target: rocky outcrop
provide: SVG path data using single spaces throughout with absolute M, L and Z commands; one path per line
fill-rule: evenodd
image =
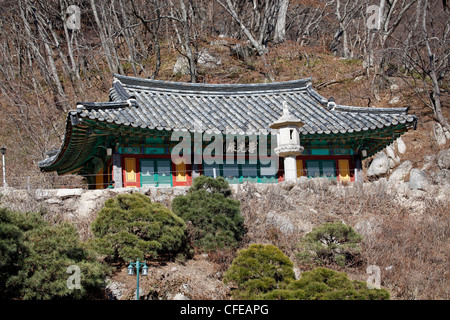
M 367 171 L 367 174 L 369 177 L 374 176 L 383 175 L 388 173 L 390 166 L 389 158 L 384 152 L 380 152 L 373 160 L 369 167 Z
M 439 171 L 438 171 L 433 174 L 432 177 L 435 184 L 440 185 L 447 188 L 450 188 L 450 170 L 444 169 Z
M 441 146 L 446 144 L 447 140 L 450 140 L 450 133 L 445 130 L 439 123 L 435 122 L 433 125 L 432 131 L 433 133 L 434 138 L 438 146 Z
M 425 171 L 417 169 L 412 169 L 410 172 L 409 187 L 412 189 L 426 190 L 430 185 L 430 181 L 428 176 Z
M 103 206 L 105 201 L 116 196 L 121 193 L 128 193 L 139 192 L 148 195 L 152 201 L 162 203 L 169 207 L 174 197 L 181 194 L 185 194 L 188 188 L 186 187 L 174 187 L 168 188 L 144 187 L 142 188 L 122 188 L 97 190 L 75 189 L 58 189 L 48 190 L 39 189 L 32 191 L 9 188 L 0 188 L 1 200 L 0 206 L 4 204 L 12 210 L 24 212 L 29 211 L 35 211 L 37 207 L 45 211 L 49 215 L 53 217 L 63 214 L 65 218 L 74 221 L 87 220 L 92 219 Z
M 401 137 L 400 137 L 396 140 L 397 144 L 397 149 L 400 154 L 404 154 L 406 151 L 406 145 Z
M 437 158 L 436 156 L 437 163 L 439 167 L 441 170 L 445 170 L 450 169 L 450 149 L 446 150 L 444 150 L 438 153 Z
M 116 281 L 111 280 L 113 279 L 107 278 L 106 281 L 106 292 L 109 300 L 120 300 L 123 296 L 125 292 L 127 287 L 126 284 Z
M 213 55 L 208 51 L 205 49 L 203 49 L 203 50 L 199 52 L 198 59 L 198 64 L 207 68 L 213 68 L 221 64 L 222 62 L 220 58 Z
M 187 58 L 183 56 L 179 56 L 176 62 L 173 67 L 173 73 L 176 74 L 180 74 L 184 75 L 189 74 L 189 63 Z
M 412 162 L 408 160 L 406 160 L 394 170 L 388 179 L 389 183 L 399 183 L 404 182 L 412 167 Z
M 369 177 L 384 176 L 392 171 L 392 170 L 401 160 L 400 156 L 406 152 L 406 145 L 400 136 L 395 142 L 387 146 L 383 151 L 378 153 L 377 155 L 372 161 L 367 171 L 367 176 Z
M 282 234 L 288 235 L 293 234 L 295 229 L 294 225 L 290 219 L 279 214 L 275 212 L 272 211 L 267 214 L 267 218 L 266 223 L 273 226 L 279 230 Z
M 220 58 L 215 56 L 205 49 L 202 49 L 198 54 L 197 61 L 198 65 L 207 68 L 213 68 L 221 64 L 222 62 Z M 179 56 L 173 67 L 173 73 L 176 74 L 186 75 L 189 74 L 189 62 L 187 58 L 183 56 Z

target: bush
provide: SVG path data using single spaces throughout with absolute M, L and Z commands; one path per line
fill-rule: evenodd
M 142 262 L 147 257 L 151 257 L 155 258 L 159 255 L 164 254 L 174 256 L 185 249 L 185 225 L 184 221 L 170 210 L 161 204 L 157 203 L 152 203 L 149 197 L 139 193 L 134 193 L 130 194 L 122 194 L 106 201 L 104 206 L 100 211 L 95 221 L 90 225 L 95 238 L 94 243 L 99 252 L 105 254 L 108 260 L 125 262 L 139 258 Z
M 303 238 L 300 245 L 301 249 L 297 256 L 301 262 L 310 265 L 331 265 L 336 264 L 342 267 L 349 267 L 361 264 L 360 249 L 359 244 L 362 240 L 362 236 L 357 233 L 353 228 L 340 222 L 334 223 L 327 223 L 315 228 Z
M 274 300 L 272 299 L 289 300 L 388 300 L 390 296 L 389 292 L 384 289 L 368 289 L 365 282 L 349 280 L 345 273 L 338 272 L 320 267 L 310 271 L 304 272 L 300 279 L 292 282 L 283 290 L 273 290 L 267 293 L 260 295 L 260 299 Z
M 33 213 L 18 213 L 0 209 L 0 243 L 1 261 L 0 268 L 2 288 L 2 296 L 7 298 L 26 299 L 81 299 L 97 297 L 102 297 L 107 268 L 97 262 L 94 255 L 83 246 L 74 227 L 67 223 L 56 225 L 51 225 L 43 220 L 39 214 Z M 71 264 L 80 267 L 80 280 L 81 289 L 69 289 L 66 282 L 70 276 L 66 271 Z
M 186 195 L 178 196 L 173 200 L 172 207 L 173 211 L 182 218 L 185 222 L 189 223 L 191 240 L 195 246 L 206 251 L 211 251 L 221 248 L 228 248 L 237 247 L 245 232 L 244 223 L 244 219 L 240 212 L 240 202 L 230 198 L 231 194 L 231 190 L 227 181 L 220 177 L 216 179 L 204 176 L 200 176 L 194 180 L 193 184 Z
M 224 276 L 224 284 L 233 283 L 238 288 L 233 293 L 233 297 L 237 299 L 258 299 L 260 294 L 266 293 L 275 289 L 283 289 L 289 282 L 295 278 L 292 261 L 282 252 L 276 247 L 272 245 L 252 244 L 246 249 L 240 250 L 227 271 Z
M 9 292 L 11 288 L 7 286 L 8 279 L 18 273 L 22 264 L 23 257 L 20 252 L 25 253 L 26 249 L 24 242 L 24 232 L 15 222 L 15 214 L 5 209 L 0 209 L 0 298 L 6 298 L 14 294 Z

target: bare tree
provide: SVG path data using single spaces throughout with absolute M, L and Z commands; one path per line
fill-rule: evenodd
M 343 50 L 343 58 L 349 58 L 353 56 L 353 52 L 350 52 L 349 45 L 349 26 L 351 22 L 355 23 L 355 19 L 358 15 L 362 7 L 362 3 L 358 1 L 348 0 L 341 3 L 341 0 L 336 0 L 336 4 L 335 11 L 339 27 L 336 32 L 334 36 L 334 42 L 338 43 L 342 36 Z
M 179 0 L 178 2 L 179 6 L 177 6 L 170 0 L 169 0 L 170 6 L 170 14 L 164 17 L 172 20 L 172 25 L 181 48 L 178 52 L 187 59 L 190 78 L 190 82 L 197 82 L 198 78 L 197 56 L 197 52 L 195 44 L 196 40 L 195 20 L 194 7 L 190 0 L 186 6 L 185 0 Z
M 276 43 L 284 42 L 286 38 L 286 21 L 287 13 L 289 5 L 289 0 L 280 0 L 280 2 L 276 21 L 273 39 L 274 39 L 275 44 Z
M 378 17 L 378 41 L 375 48 L 374 44 L 372 47 L 376 52 L 374 52 L 374 65 L 375 71 L 372 82 L 373 90 L 375 96 L 379 101 L 379 92 L 385 88 L 388 81 L 385 72 L 386 65 L 388 60 L 387 53 L 387 43 L 402 21 L 406 13 L 417 0 L 380 0 L 380 3 Z
M 158 75 L 161 65 L 160 35 L 159 36 L 162 20 L 162 12 L 163 6 L 159 0 L 147 1 L 146 0 L 145 5 L 142 3 L 137 4 L 135 0 L 131 0 L 132 9 L 132 13 L 142 24 L 147 32 L 149 32 L 152 36 L 152 40 L 153 48 L 156 58 L 156 59 L 151 78 L 155 79 Z M 152 8 L 149 11 L 148 8 Z M 143 67 L 144 73 L 145 71 Z
M 105 27 L 105 23 L 109 20 L 106 17 L 104 5 L 105 7 L 106 3 L 100 2 L 102 12 L 103 10 L 102 18 L 100 18 L 99 11 L 97 10 L 96 1 L 94 0 L 90 0 L 91 8 L 95 21 L 97 25 L 99 37 L 101 42 L 101 45 L 104 51 L 106 60 L 109 68 L 113 71 L 123 73 L 122 67 L 118 60 L 115 47 L 112 38 L 108 33 L 108 29 Z
M 292 3 L 288 12 L 287 25 L 287 29 L 291 34 L 291 39 L 303 46 L 311 44 L 316 40 L 322 37 L 323 34 L 329 33 L 331 29 L 325 21 L 327 20 L 327 16 L 331 13 L 330 7 L 334 2 L 336 0 L 330 0 L 328 1 L 319 1 L 313 2 L 307 1 L 305 4 L 303 1 L 299 1 Z
M 450 58 L 450 15 L 445 9 L 445 5 L 439 2 L 426 0 L 418 0 L 416 13 L 412 27 L 416 28 L 404 39 L 398 39 L 397 44 L 389 49 L 396 55 L 398 63 L 406 68 L 407 72 L 402 77 L 423 103 L 432 110 L 437 121 L 450 132 L 450 127 L 448 122 L 443 113 L 442 96 L 441 86 L 448 81 L 448 75 L 450 71 L 449 56 Z

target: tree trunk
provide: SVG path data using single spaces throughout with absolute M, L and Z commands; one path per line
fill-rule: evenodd
M 183 31 L 183 37 L 184 47 L 187 59 L 188 59 L 190 76 L 190 82 L 194 83 L 197 82 L 197 67 L 194 55 L 192 50 L 190 38 L 190 32 L 187 9 L 185 5 L 184 0 L 180 0 L 181 16 Z
M 111 71 L 116 72 L 118 71 L 118 67 L 114 62 L 112 59 L 112 53 L 108 44 L 107 41 L 104 31 L 103 25 L 98 15 L 98 12 L 95 4 L 95 0 L 90 0 L 91 7 L 98 30 L 102 48 L 103 48 L 108 66 Z
M 276 43 L 280 43 L 285 41 L 286 37 L 286 18 L 289 4 L 289 0 L 280 0 L 281 2 L 278 13 L 277 18 L 274 34 L 274 42 Z
M 434 114 L 439 123 L 444 127 L 450 132 L 450 126 L 444 116 L 442 112 L 441 99 L 441 92 L 437 75 L 436 68 L 435 56 L 431 49 L 427 27 L 427 19 L 426 19 L 428 7 L 428 0 L 425 1 L 423 8 L 423 21 L 422 19 L 423 36 L 424 42 L 426 46 L 429 63 L 429 73 L 432 83 L 432 92 L 430 95 L 430 100 L 433 107 Z
M 238 24 L 245 35 L 260 56 L 264 55 L 266 52 L 266 47 L 257 41 L 250 31 L 245 25 L 239 17 L 231 1 L 232 0 L 225 0 L 227 1 L 227 5 L 223 4 L 220 0 L 215 0 L 223 7 L 228 11 L 233 18 Z

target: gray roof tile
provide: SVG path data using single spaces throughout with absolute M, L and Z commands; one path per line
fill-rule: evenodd
M 80 116 L 98 120 L 148 128 L 158 128 L 158 130 L 177 130 L 186 129 L 192 132 L 195 131 L 194 123 L 201 120 L 204 130 L 209 129 L 226 133 L 230 131 L 242 131 L 247 134 L 258 133 L 266 134 L 270 132 L 269 126 L 282 115 L 282 102 L 286 101 L 292 114 L 305 124 L 300 129 L 301 135 L 357 132 L 382 128 L 401 123 L 415 123 L 416 117 L 407 114 L 408 108 L 372 108 L 337 105 L 327 106 L 328 101 L 314 90 L 311 85 L 311 79 L 305 79 L 283 82 L 256 84 L 195 84 L 143 79 L 119 75 L 115 75 L 115 80 L 110 91 L 110 102 L 102 103 L 78 103 L 86 106 Z

